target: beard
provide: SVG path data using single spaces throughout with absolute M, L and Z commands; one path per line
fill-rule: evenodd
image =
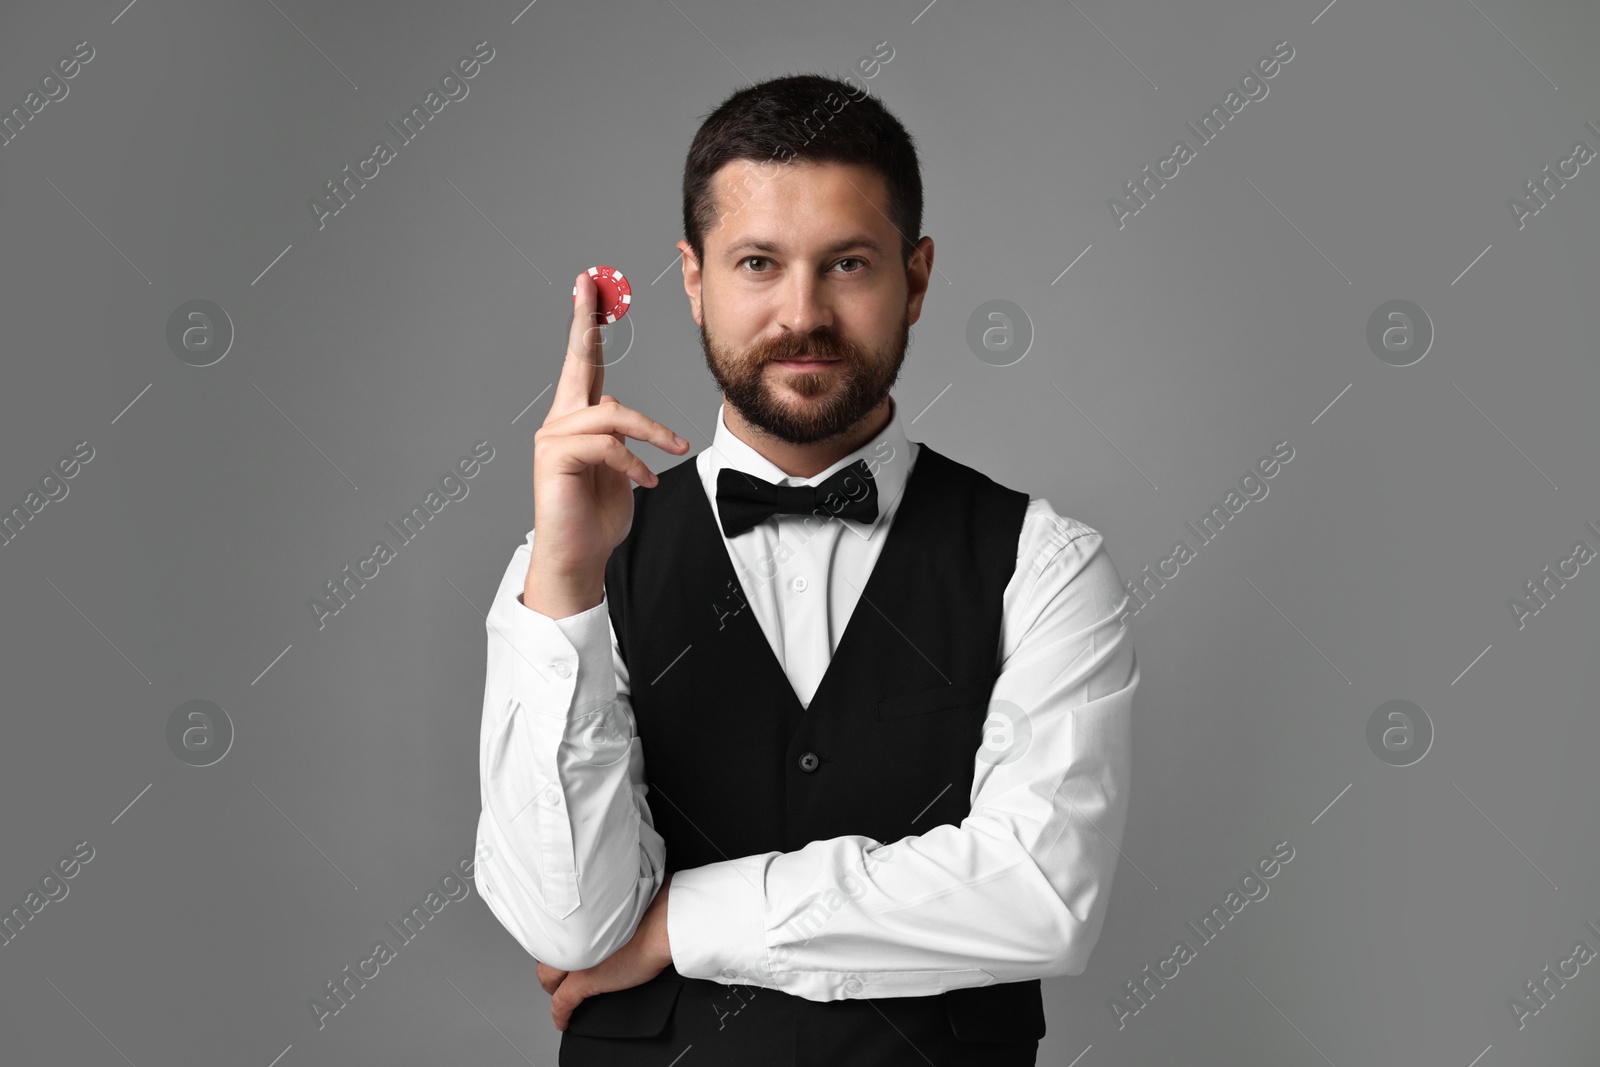
M 833 327 L 824 327 L 805 335 L 786 334 L 773 340 L 756 343 L 740 354 L 712 342 L 702 321 L 699 332 L 707 366 L 727 402 L 752 426 L 784 442 L 800 445 L 823 442 L 846 435 L 882 403 L 897 380 L 910 340 L 910 324 L 907 318 L 894 339 L 873 352 L 840 335 Z M 839 360 L 834 366 L 815 372 L 771 371 L 768 366 L 776 360 L 802 356 Z

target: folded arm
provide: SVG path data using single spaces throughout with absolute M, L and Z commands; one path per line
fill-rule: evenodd
M 1103 922 L 1126 815 L 1130 768 L 1130 715 L 1140 676 L 1129 633 L 1117 620 L 1124 592 L 1098 532 L 1054 514 L 1047 501 L 1035 500 L 1019 548 L 1017 604 L 1006 616 L 1005 658 L 992 693 L 985 745 L 976 755 L 970 814 L 962 821 L 888 843 L 857 835 L 814 841 L 796 851 L 753 855 L 675 872 L 669 893 L 667 923 L 675 968 L 684 976 L 774 988 L 814 1000 L 932 994 L 955 988 L 1083 972 Z M 1009 732 L 997 713 L 1008 708 L 1020 709 Z

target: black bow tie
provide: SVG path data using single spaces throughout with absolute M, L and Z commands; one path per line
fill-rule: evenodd
M 731 538 L 755 526 L 774 514 L 816 514 L 823 520 L 837 516 L 872 523 L 878 516 L 877 488 L 872 474 L 864 459 L 839 470 L 815 486 L 783 486 L 727 467 L 718 473 L 717 500 L 723 533 Z

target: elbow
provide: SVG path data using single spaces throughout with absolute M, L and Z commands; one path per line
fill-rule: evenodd
M 615 928 L 608 931 L 592 931 L 576 929 L 547 932 L 537 943 L 531 940 L 524 945 L 538 961 L 556 969 L 566 971 L 580 971 L 597 966 L 612 956 L 631 940 L 631 930 Z
M 620 942 L 613 936 L 599 935 L 581 929 L 520 928 L 502 919 L 502 923 L 534 960 L 561 971 L 578 971 L 597 966 L 616 952 L 629 938 L 623 937 Z
M 1057 957 L 1047 977 L 1067 977 L 1081 975 L 1087 968 L 1089 953 L 1070 950 Z
M 1053 960 L 1048 977 L 1075 976 L 1082 974 L 1087 968 L 1092 951 L 1098 941 L 1101 927 L 1098 916 L 1091 924 L 1075 923 L 1069 925 L 1059 943 L 1060 950 Z
M 576 971 L 598 966 L 617 952 L 631 940 L 634 926 L 626 921 L 626 915 L 616 914 L 611 920 L 601 924 L 565 921 L 557 927 L 543 931 L 543 949 L 546 955 L 536 955 L 540 961 L 559 970 Z
M 477 881 L 480 893 L 492 914 L 523 948 L 538 962 L 561 971 L 576 971 L 591 968 L 605 961 L 631 939 L 633 928 L 619 912 L 611 922 L 599 927 L 572 920 L 585 913 L 579 909 L 571 918 L 555 921 L 542 914 L 538 904 L 526 897 L 516 907 L 510 904 L 499 880 L 488 874 L 487 868 L 480 867 Z
M 537 961 L 555 969 L 563 971 L 576 971 L 583 970 L 596 966 L 609 957 L 609 953 L 603 954 L 591 951 L 585 947 L 551 944 L 547 950 L 530 952 Z
M 1049 961 L 1037 976 L 1043 978 L 1068 977 L 1080 975 L 1086 970 L 1092 945 L 1085 945 L 1075 934 L 1057 943 L 1057 951 L 1051 954 Z

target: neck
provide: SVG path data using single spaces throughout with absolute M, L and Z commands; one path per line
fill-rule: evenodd
M 774 437 L 743 419 L 735 409 L 724 401 L 724 421 L 731 433 L 763 456 L 790 477 L 811 478 L 833 465 L 871 440 L 883 430 L 893 414 L 893 398 L 887 398 L 852 428 L 839 436 L 810 444 L 796 444 Z

